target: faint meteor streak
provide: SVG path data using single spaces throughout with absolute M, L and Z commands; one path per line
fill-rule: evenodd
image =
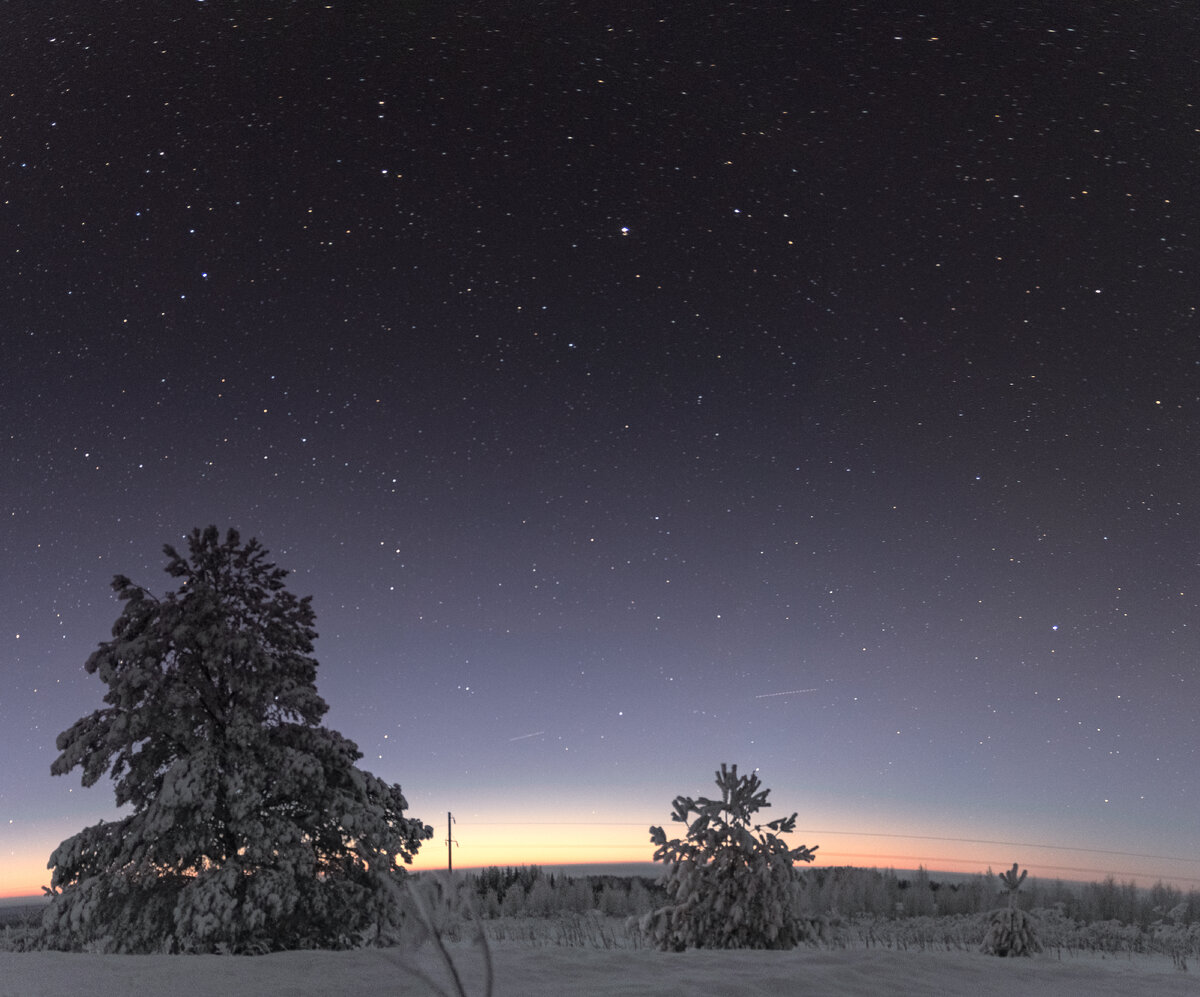
M 513 742 L 526 739 L 545 734 L 545 730 L 542 731 L 538 731 L 510 738 L 509 741 Z
M 796 694 L 816 692 L 818 688 L 807 688 L 756 695 L 754 698 L 760 699 L 796 695 Z

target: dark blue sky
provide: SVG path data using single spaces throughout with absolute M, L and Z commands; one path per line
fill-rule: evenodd
M 78 4 L 18 14 L 0 113 L 0 429 L 0 657 L 5 766 L 0 778 L 0 892 L 32 888 L 57 841 L 112 811 L 109 790 L 48 775 L 57 733 L 100 704 L 103 687 L 81 667 L 119 612 L 107 584 L 117 571 L 162 592 L 162 546 L 209 522 L 259 538 L 317 610 L 319 681 L 332 725 L 360 744 L 366 767 L 404 786 L 415 814 L 440 826 L 453 809 L 464 863 L 650 857 L 646 824 L 666 821 L 673 796 L 705 792 L 720 761 L 755 767 L 825 861 L 999 868 L 1018 858 L 1036 874 L 1198 879 L 1196 769 L 1198 324 L 1198 25 L 1187 3 L 1016 3 L 968 14 L 953 4 L 478 4 L 135 2 L 111 9 Z

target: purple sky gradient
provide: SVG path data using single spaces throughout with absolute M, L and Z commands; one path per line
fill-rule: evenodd
M 1013 4 L 988 17 L 952 5 L 734 4 L 327 4 L 134 1 L 116 24 L 85 3 L 19 14 L 0 147 L 0 412 L 4 434 L 0 480 L 0 893 L 36 890 L 57 841 L 112 812 L 112 789 L 49 776 L 56 734 L 101 704 L 103 686 L 82 665 L 119 613 L 107 584 L 118 571 L 162 593 L 162 546 L 209 522 L 259 538 L 315 607 L 326 721 L 361 745 L 365 767 L 404 786 L 414 813 L 439 827 L 455 811 L 461 848 L 481 861 L 589 861 L 609 845 L 629 861 L 650 859 L 646 824 L 667 822 L 674 795 L 707 793 L 720 761 L 759 768 L 780 812 L 796 810 L 823 860 L 859 833 L 925 836 L 923 844 L 876 838 L 842 850 L 944 866 L 1061 868 L 1200 884 L 1197 442 L 1200 424 L 1198 26 L 1187 4 Z M 533 857 L 517 847 L 532 821 L 557 821 Z

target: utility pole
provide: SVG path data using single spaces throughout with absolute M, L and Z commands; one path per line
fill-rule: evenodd
M 447 811 L 447 834 L 448 858 L 448 871 L 452 872 L 453 868 L 452 849 L 453 845 L 457 843 L 453 837 L 452 830 L 452 826 L 455 822 L 451 812 Z

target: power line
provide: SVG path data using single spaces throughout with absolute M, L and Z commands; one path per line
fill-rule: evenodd
M 1033 848 L 1065 851 L 1197 864 L 1200 858 L 1175 856 L 1078 846 L 1009 841 L 1004 840 L 882 832 L 821 829 L 796 829 L 795 835 L 826 835 L 917 840 L 990 845 L 1019 848 Z M 646 822 L 578 821 L 472 821 L 469 826 L 483 827 L 488 826 L 506 827 L 539 826 L 639 827 L 643 828 L 657 822 L 651 820 Z M 609 847 L 637 847 L 633 846 L 604 846 Z
M 470 826 L 480 827 L 485 826 L 613 826 L 644 827 L 648 825 L 644 822 L 617 822 L 595 821 L 472 821 Z
M 799 829 L 795 833 L 802 834 L 835 835 L 908 839 L 994 845 L 1009 847 L 1036 848 L 1140 858 L 1155 860 L 1197 863 L 1200 859 L 1084 847 L 1006 841 L 1000 840 L 890 833 L 882 833 L 805 829 Z
M 963 859 L 951 859 L 941 856 L 897 855 L 881 855 L 870 853 L 837 853 L 839 858 L 854 859 L 865 859 L 876 862 L 882 859 L 886 860 L 916 862 L 961 862 Z M 1041 866 L 1035 863 L 1029 863 L 1029 868 L 1040 868 L 1055 872 L 1078 873 L 1106 876 L 1114 873 L 1112 869 L 1091 868 L 1053 865 Z M 1165 876 L 1160 878 L 1180 882 L 1200 884 L 1200 877 L 1180 876 Z M 1140 874 L 1123 871 L 1122 875 L 1136 876 Z

